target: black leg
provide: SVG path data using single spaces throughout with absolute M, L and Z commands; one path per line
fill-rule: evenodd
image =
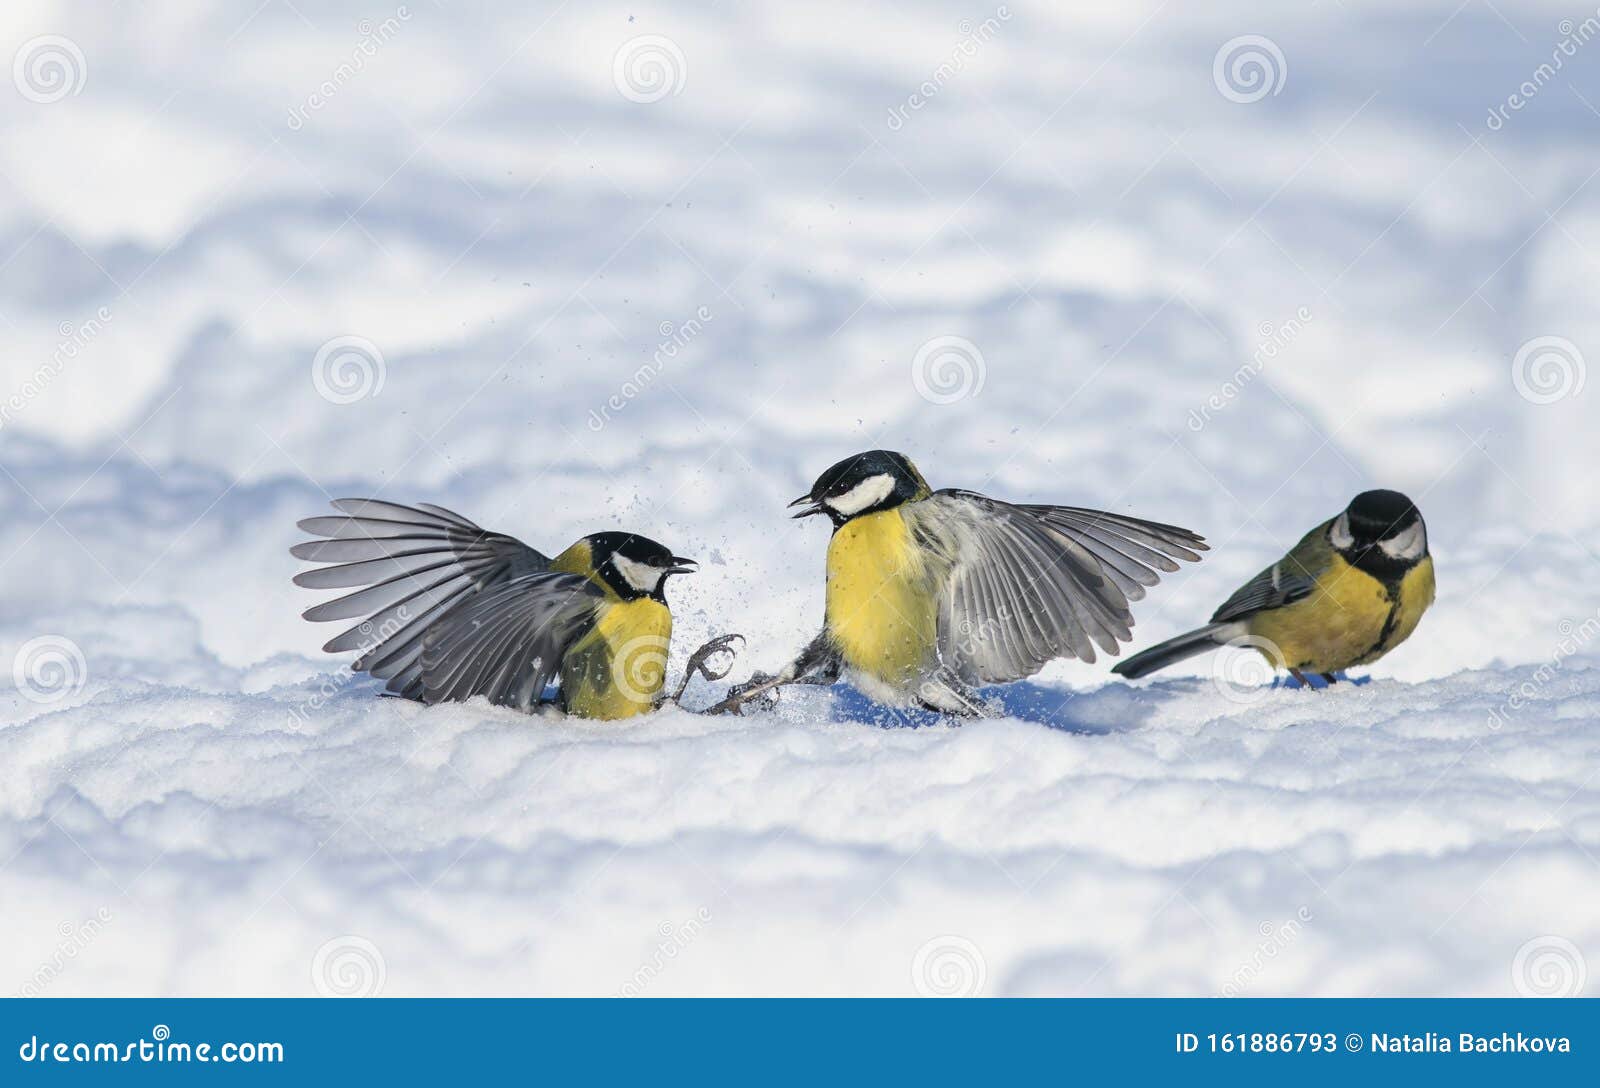
M 760 699 L 764 702 L 775 702 L 777 688 L 792 683 L 829 683 L 838 677 L 841 662 L 824 634 L 819 634 L 801 653 L 796 660 L 775 675 L 757 674 L 744 684 L 734 686 L 724 699 L 705 710 L 706 714 L 742 713 L 742 707 L 747 703 Z
M 744 636 L 737 634 L 730 634 L 710 640 L 693 653 L 689 661 L 682 681 L 668 701 L 677 703 L 694 675 L 698 673 L 706 679 L 713 682 L 723 679 L 732 668 L 734 656 L 737 652 L 732 645 L 736 640 L 741 643 L 745 641 Z M 719 653 L 726 653 L 730 655 L 727 665 L 719 671 L 713 669 L 708 663 L 709 659 Z

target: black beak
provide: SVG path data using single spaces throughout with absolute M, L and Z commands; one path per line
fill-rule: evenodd
M 787 505 L 791 509 L 807 504 L 812 504 L 807 508 L 793 515 L 793 519 L 799 519 L 823 513 L 825 512 L 823 506 L 809 494 L 800 497 Z
M 696 573 L 697 561 L 685 557 L 673 556 L 671 560 L 671 565 L 665 570 L 664 575 Z

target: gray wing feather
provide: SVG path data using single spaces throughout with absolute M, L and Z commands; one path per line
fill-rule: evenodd
M 1259 612 L 1284 606 L 1309 596 L 1315 589 L 1315 573 L 1294 569 L 1287 558 L 1259 573 L 1233 593 L 1217 610 L 1210 619 L 1213 624 L 1245 618 Z
M 604 594 L 582 576 L 560 573 L 527 575 L 473 596 L 429 628 L 424 636 L 418 667 L 422 701 L 432 704 L 484 695 L 493 703 L 528 710 L 557 675 L 568 647 L 590 629 Z
M 332 504 L 341 515 L 309 518 L 298 523 L 303 530 L 323 538 L 294 545 L 290 553 L 308 562 L 329 564 L 295 575 L 295 583 L 311 589 L 363 588 L 306 610 L 305 619 L 320 621 L 366 617 L 325 644 L 326 652 L 360 649 L 363 654 L 351 667 L 388 681 L 388 691 L 412 698 L 422 698 L 421 661 L 424 635 L 437 622 L 475 594 L 548 569 L 549 558 L 512 537 L 484 530 L 460 515 L 431 503 L 411 507 L 379 499 L 338 499 Z
M 1176 526 L 1082 508 L 1040 505 L 1024 505 L 1019 507 L 1058 531 L 1076 540 L 1100 561 L 1107 573 L 1130 601 L 1142 600 L 1146 588 L 1157 584 L 1160 578 L 1156 571 L 1175 572 L 1180 566 L 1173 560 L 1200 561 L 1199 552 L 1209 550 L 1202 536 Z
M 1114 655 L 1131 636 L 1132 617 L 1128 604 L 1159 578 L 1149 567 L 1178 568 L 1170 557 L 1196 560 L 1205 543 L 1187 530 L 1074 508 L 1012 505 L 966 491 L 946 490 L 902 508 L 920 540 L 948 566 L 948 585 L 940 605 L 939 650 L 942 664 L 965 683 L 1004 682 L 1031 675 L 1053 658 L 1068 656 L 1094 662 L 1097 646 Z

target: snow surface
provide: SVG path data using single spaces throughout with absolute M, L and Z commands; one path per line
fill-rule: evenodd
M 1486 120 L 1553 53 L 1574 10 L 1555 4 L 1073 4 L 746 7 L 410 3 L 118 5 L 85 2 L 0 7 L 0 60 L 43 35 L 66 36 L 83 56 L 77 93 L 44 103 L 0 83 L 0 505 L 0 661 L 25 667 L 0 702 L 0 992 L 63 994 L 547 993 L 1424 994 L 1600 993 L 1600 614 L 1595 390 L 1558 371 L 1555 404 L 1518 394 L 1536 337 L 1600 352 L 1600 185 L 1594 182 L 1600 55 L 1587 43 L 1497 127 Z M 297 617 L 317 596 L 292 587 L 294 522 L 346 493 L 440 502 L 549 550 L 597 528 L 635 527 L 704 564 L 672 587 L 680 651 L 730 629 L 751 638 L 737 674 L 782 663 L 818 626 L 825 526 L 784 521 L 783 505 L 840 455 L 880 445 L 908 451 L 935 484 L 1126 511 L 1196 527 L 1216 551 L 1155 589 L 1137 611 L 1139 645 L 1195 624 L 1233 587 L 1364 486 L 1402 487 L 1423 507 L 1439 566 L 1440 600 L 1417 634 L 1359 686 L 1303 693 L 1217 684 L 1210 659 L 1134 687 L 1064 662 L 1002 693 L 1012 717 L 960 727 L 885 713 L 846 689 L 790 693 L 774 713 L 733 720 L 666 711 L 627 725 L 535 721 L 482 704 L 429 708 L 383 699 L 316 649 L 333 632 Z M 1276 95 L 1234 103 L 1212 83 L 1219 47 L 1249 33 L 1269 37 L 1285 58 Z M 631 102 L 614 82 L 617 51 L 640 34 L 670 38 L 681 93 Z M 330 390 L 326 343 L 370 341 L 383 377 Z M 969 340 L 983 360 L 952 372 L 912 374 L 922 345 L 941 336 Z M 393 29 L 348 79 L 338 71 L 388 19 Z M 890 122 L 925 80 L 935 93 Z

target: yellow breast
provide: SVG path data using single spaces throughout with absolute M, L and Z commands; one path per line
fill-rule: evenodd
M 1335 556 L 1310 596 L 1289 606 L 1256 615 L 1249 620 L 1250 635 L 1271 641 L 1281 652 L 1284 666 L 1315 672 L 1335 672 L 1377 660 L 1411 635 L 1435 595 L 1432 558 L 1426 558 L 1404 577 L 1396 594 L 1391 596 L 1383 583 Z
M 672 625 L 670 612 L 662 603 L 648 598 L 602 604 L 594 628 L 568 650 L 561 671 L 562 696 L 568 713 L 601 720 L 621 719 L 654 710 L 665 680 Z
M 904 686 L 933 660 L 936 642 L 937 604 L 929 583 L 930 573 L 922 550 L 917 547 L 898 508 L 854 518 L 836 531 L 829 545 L 827 563 L 826 622 L 832 641 L 848 666 L 891 685 Z

